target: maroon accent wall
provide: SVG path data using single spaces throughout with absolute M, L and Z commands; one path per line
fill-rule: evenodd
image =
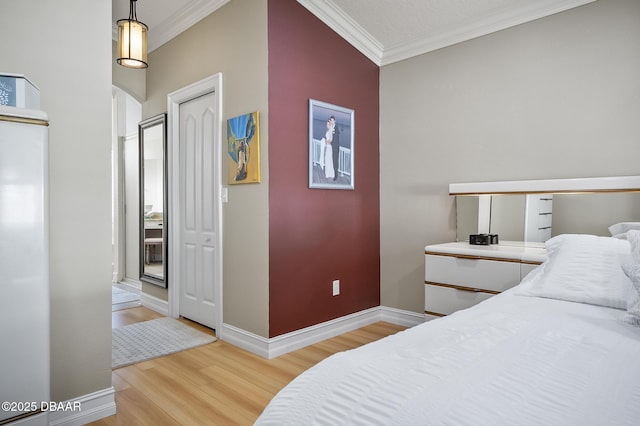
M 379 164 L 379 67 L 373 63 L 294 0 L 268 0 L 269 108 L 269 337 L 275 336 L 380 305 Z M 308 189 L 308 98 L 354 109 L 355 190 Z M 341 295 L 332 296 L 332 282 L 335 278 L 341 281 Z

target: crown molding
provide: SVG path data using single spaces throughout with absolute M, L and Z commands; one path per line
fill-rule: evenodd
M 161 46 L 209 15 L 228 3 L 231 0 L 198 0 L 190 3 L 187 7 L 163 21 L 152 29 L 154 34 L 150 32 L 149 47 L 150 52 Z
M 471 22 L 464 26 L 444 33 L 432 33 L 411 41 L 394 46 L 385 46 L 345 13 L 331 0 L 296 0 L 302 5 L 376 64 L 382 66 L 403 60 L 508 28 L 570 9 L 590 3 L 597 0 L 543 0 L 532 2 L 524 7 L 503 13 L 486 17 L 479 22 Z
M 399 45 L 385 50 L 381 62 L 381 66 L 400 61 L 439 49 L 476 38 L 561 12 L 596 1 L 597 0 L 546 0 L 531 3 L 525 7 L 494 15 L 479 22 L 472 22 L 466 25 L 448 32 L 428 35 L 420 39 Z
M 382 44 L 353 19 L 343 11 L 330 0 L 296 0 L 304 7 L 362 53 L 364 55 L 377 65 L 381 65 L 384 49 Z
M 231 0 L 193 0 L 189 5 L 153 27 L 149 30 L 148 49 L 149 53 L 158 48 L 189 28 L 212 13 L 216 11 L 229 2 Z M 118 34 L 117 26 L 114 22 L 112 26 L 112 36 L 113 40 L 117 41 Z
M 471 22 L 464 26 L 444 33 L 432 33 L 418 39 L 387 48 L 331 0 L 296 0 L 304 7 L 378 66 L 383 66 L 482 36 L 590 3 L 597 0 L 545 0 L 533 2 L 523 8 L 487 17 L 480 22 Z M 156 49 L 229 2 L 231 0 L 194 0 L 189 5 L 151 29 L 149 33 L 149 52 Z M 113 23 L 112 38 L 117 41 L 117 26 Z

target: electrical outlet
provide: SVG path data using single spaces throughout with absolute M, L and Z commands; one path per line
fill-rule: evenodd
M 340 294 L 340 281 L 338 280 L 333 280 L 333 293 L 332 291 L 333 296 L 336 296 Z

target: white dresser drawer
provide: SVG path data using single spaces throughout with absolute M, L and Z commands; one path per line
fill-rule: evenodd
M 425 246 L 425 318 L 447 315 L 459 310 L 468 308 L 516 285 L 529 273 L 547 258 L 545 248 L 540 243 L 526 243 L 510 242 L 486 246 L 474 246 L 465 241 Z
M 162 229 L 163 227 L 163 221 L 161 220 L 145 220 L 144 223 L 144 228 L 147 229 Z
M 538 204 L 539 208 L 539 213 L 552 213 L 553 207 L 553 199 L 548 196 L 544 197 L 540 197 L 539 200 Z
M 540 214 L 538 218 L 538 228 L 550 228 L 552 225 L 552 214 Z
M 476 304 L 493 296 L 493 294 L 481 292 L 466 291 L 447 287 L 425 284 L 425 311 L 428 312 L 443 315 L 449 315 L 456 311 L 468 308 Z
M 496 292 L 502 292 L 518 284 L 521 278 L 521 264 L 517 262 L 490 260 L 438 255 L 425 254 L 425 281 L 435 283 L 488 290 Z

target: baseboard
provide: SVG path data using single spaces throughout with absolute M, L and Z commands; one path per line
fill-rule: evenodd
M 165 316 L 169 316 L 169 308 L 168 301 L 160 299 L 154 296 L 141 292 L 140 295 L 140 300 L 143 306 L 148 308 Z
M 236 327 L 228 324 L 223 323 L 221 330 L 216 332 L 216 334 L 219 339 L 232 344 L 264 358 L 270 359 L 269 356 L 269 339 Z
M 125 278 L 116 284 L 120 284 L 128 290 L 136 293 L 140 293 L 141 292 L 142 284 L 139 280 L 135 280 L 130 278 Z
M 424 322 L 424 315 L 408 311 L 384 307 L 375 307 L 332 320 L 272 338 L 263 337 L 224 323 L 220 335 L 220 339 L 267 359 L 271 359 L 287 353 L 321 341 L 380 321 L 384 321 L 399 325 L 411 327 Z
M 116 312 L 117 311 L 131 308 L 140 307 L 142 302 L 138 301 L 134 301 L 132 302 L 127 302 L 116 304 L 112 304 L 112 312 Z
M 387 307 L 381 306 L 380 308 L 380 317 L 379 321 L 383 321 L 407 327 L 412 327 L 424 323 L 427 319 L 424 314 Z
M 76 398 L 72 400 L 63 402 L 55 410 L 49 411 L 49 426 L 81 426 L 94 421 L 116 414 L 115 393 L 114 386 L 106 389 Z

